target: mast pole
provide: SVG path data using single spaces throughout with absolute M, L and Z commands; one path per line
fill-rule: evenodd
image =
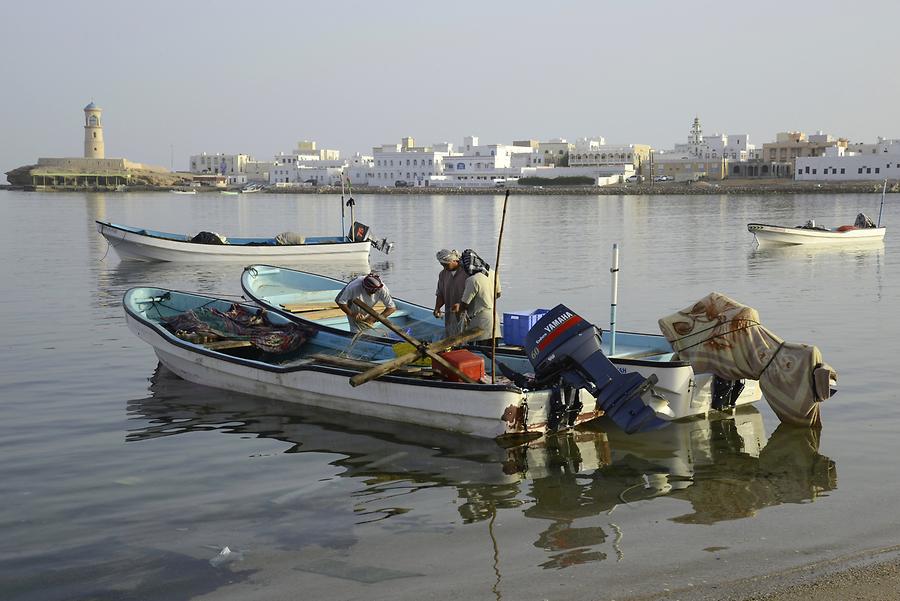
M 885 196 L 887 181 L 887 179 L 885 179 L 883 184 L 883 188 L 879 213 L 876 227 L 881 227 L 881 222 L 883 213 L 883 209 Z
M 617 244 L 613 244 L 612 253 L 612 264 L 610 269 L 611 275 L 611 292 L 610 315 L 610 357 L 615 353 L 616 325 L 617 300 L 618 284 L 619 260 L 619 250 Z
M 496 295 L 498 281 L 500 260 L 501 247 L 508 201 L 510 191 L 507 187 L 503 204 L 500 230 L 498 239 L 496 261 L 494 268 L 493 292 L 492 315 L 491 342 L 491 383 L 495 384 L 495 365 L 496 343 L 497 319 L 497 311 L 496 307 L 497 293 Z

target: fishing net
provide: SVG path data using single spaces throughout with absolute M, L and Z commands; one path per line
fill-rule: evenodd
M 297 349 L 314 334 L 314 329 L 296 324 L 284 324 L 276 326 L 269 322 L 267 314 L 263 311 L 252 311 L 235 302 L 229 310 L 224 312 L 212 307 L 203 307 L 162 319 L 162 324 L 170 331 L 180 338 L 194 342 L 206 343 L 227 340 L 249 342 L 252 346 L 269 353 L 286 353 Z

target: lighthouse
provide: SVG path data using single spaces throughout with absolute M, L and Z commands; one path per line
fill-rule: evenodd
M 102 159 L 105 158 L 105 152 L 101 117 L 102 109 L 96 105 L 92 100 L 88 105 L 84 107 L 85 121 L 84 129 L 85 133 L 84 142 L 84 158 Z

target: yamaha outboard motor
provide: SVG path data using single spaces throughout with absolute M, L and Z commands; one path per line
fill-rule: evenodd
M 561 303 L 541 318 L 527 334 L 525 348 L 529 359 L 535 370 L 535 380 L 543 385 L 551 385 L 556 380 L 571 389 L 585 389 L 597 399 L 597 404 L 614 423 L 628 433 L 652 430 L 665 426 L 668 422 L 658 417 L 655 410 L 644 402 L 642 396 L 653 394 L 652 387 L 657 382 L 655 374 L 646 379 L 637 373 L 622 374 L 602 352 L 600 332 L 597 327 L 583 319 Z

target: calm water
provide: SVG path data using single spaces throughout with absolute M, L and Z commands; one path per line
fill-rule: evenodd
M 177 232 L 212 230 L 235 236 L 270 235 L 290 229 L 306 235 L 333 235 L 341 228 L 338 197 L 259 195 L 237 197 L 154 194 L 52 194 L 0 192 L 0 250 L 2 257 L 0 383 L 0 599 L 48 601 L 82 599 L 615 599 L 670 590 L 682 598 L 723 582 L 896 544 L 900 530 L 896 508 L 898 429 L 898 235 L 890 230 L 883 245 L 861 249 L 757 251 L 746 222 L 850 224 L 859 210 L 877 217 L 878 196 L 511 197 L 500 260 L 504 294 L 500 311 L 525 310 L 564 302 L 604 328 L 608 321 L 610 248 L 621 244 L 619 328 L 656 332 L 656 321 L 715 289 L 758 309 L 767 326 L 789 341 L 814 343 L 839 373 L 840 393 L 824 405 L 822 435 L 781 427 L 765 403 L 730 418 L 681 423 L 655 434 L 628 437 L 605 425 L 509 451 L 492 443 L 322 412 L 192 385 L 159 367 L 152 350 L 127 331 L 119 299 L 130 286 L 151 285 L 229 295 L 239 294 L 240 265 L 200 267 L 122 263 L 95 230 L 96 219 Z M 389 257 L 373 251 L 372 262 L 398 297 L 431 305 L 438 266 L 432 255 L 438 247 L 474 248 L 493 264 L 502 209 L 502 197 L 361 196 L 355 217 L 398 243 Z M 313 267 L 330 275 L 348 277 L 366 266 L 332 264 Z M 897 200 L 888 196 L 884 222 L 900 223 Z

